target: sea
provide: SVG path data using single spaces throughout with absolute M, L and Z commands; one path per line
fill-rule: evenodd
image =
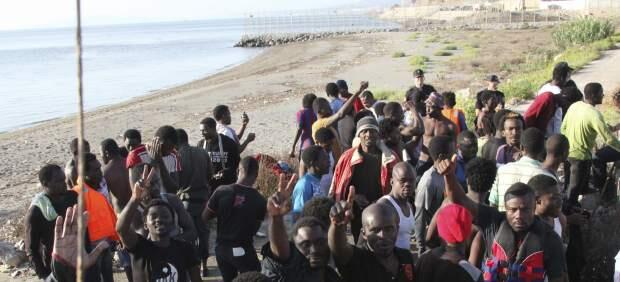
M 91 27 L 83 27 L 83 72 L 85 109 L 89 110 L 123 101 L 210 75 L 244 62 L 260 53 L 262 49 L 233 48 L 234 44 L 240 39 L 244 31 L 244 22 L 240 19 L 138 24 Z M 49 120 L 77 113 L 77 65 L 74 28 L 0 31 L 0 100 L 3 108 L 0 112 L 0 132 L 11 131 Z
M 258 48 L 240 48 L 232 47 L 246 34 L 367 30 L 381 28 L 392 28 L 397 25 L 370 17 L 363 11 L 350 14 L 329 11 L 313 14 L 298 14 L 213 20 L 83 27 L 83 61 L 84 101 L 85 111 L 116 103 L 178 85 L 213 74 L 242 63 L 258 55 L 264 49 Z M 77 113 L 77 65 L 74 28 L 0 31 L 0 101 L 4 108 L 0 112 L 0 133 L 30 126 L 45 121 Z

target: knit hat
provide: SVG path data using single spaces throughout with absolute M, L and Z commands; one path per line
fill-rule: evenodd
M 444 106 L 444 100 L 442 95 L 436 92 L 432 92 L 434 93 L 431 93 L 425 102 L 426 105 L 431 105 L 429 106 L 443 108 Z
M 470 235 L 472 228 L 472 216 L 469 211 L 460 205 L 454 204 L 450 204 L 438 210 L 437 221 L 437 225 L 439 236 L 446 242 L 452 244 L 458 244 L 464 242 Z
M 373 116 L 366 116 L 358 121 L 357 123 L 356 130 L 356 135 L 354 136 L 358 137 L 361 132 L 368 129 L 372 129 L 378 132 L 379 132 L 379 128 L 378 124 L 376 120 Z

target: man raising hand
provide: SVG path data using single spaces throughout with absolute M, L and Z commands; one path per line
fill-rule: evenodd
M 561 240 L 551 227 L 541 221 L 535 214 L 535 194 L 532 188 L 521 182 L 514 183 L 506 192 L 503 198 L 507 212 L 499 212 L 495 208 L 476 203 L 466 196 L 455 177 L 455 165 L 456 155 L 451 158 L 443 160 L 435 164 L 436 170 L 445 177 L 445 190 L 447 201 L 462 205 L 470 211 L 479 228 L 486 245 L 484 259 L 482 264 L 485 280 L 490 280 L 502 282 L 530 279 L 539 280 L 547 280 L 553 282 L 566 281 L 566 265 L 563 246 Z

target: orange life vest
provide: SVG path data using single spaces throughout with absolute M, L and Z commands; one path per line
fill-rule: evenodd
M 463 112 L 462 111 L 458 109 L 452 108 L 454 109 L 443 109 L 442 112 L 443 115 L 450 120 L 456 125 L 456 135 L 460 134 L 460 131 L 462 127 L 460 123 L 459 117 L 459 113 Z
M 116 231 L 116 225 L 117 217 L 112 207 L 103 195 L 84 183 L 86 190 L 85 199 L 84 197 L 85 210 L 88 211 L 88 223 L 87 228 L 90 241 L 94 242 L 105 239 L 117 241 L 120 239 Z M 71 189 L 76 192 L 81 196 L 81 193 L 79 185 Z

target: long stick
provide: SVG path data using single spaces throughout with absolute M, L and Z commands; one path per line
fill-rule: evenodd
M 82 41 L 81 18 L 81 0 L 76 0 L 77 25 L 76 32 L 77 73 L 78 79 L 78 116 L 77 120 L 78 150 L 79 161 L 78 162 L 78 179 L 79 191 L 80 191 L 78 199 L 78 236 L 77 241 L 78 253 L 76 273 L 77 281 L 84 281 L 84 276 L 85 270 L 83 266 L 84 259 L 82 250 L 85 250 L 85 233 L 86 227 L 82 217 L 84 209 L 84 197 L 87 192 L 84 188 L 84 169 L 85 165 L 84 138 L 84 120 L 83 101 L 82 58 Z

